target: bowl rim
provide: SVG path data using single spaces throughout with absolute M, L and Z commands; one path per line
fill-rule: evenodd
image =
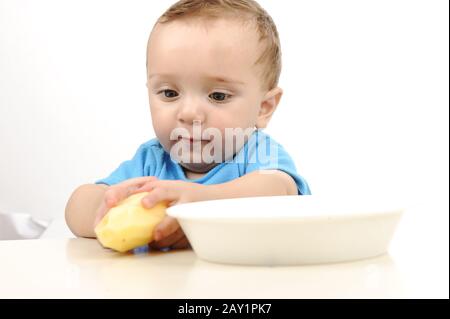
M 310 212 L 303 215 L 295 214 L 291 211 L 289 213 L 283 212 L 278 212 L 271 214 L 259 214 L 261 215 L 250 214 L 236 215 L 235 213 L 228 215 L 222 213 L 218 214 L 213 213 L 204 214 L 205 206 L 212 205 L 222 205 L 229 203 L 237 204 L 242 201 L 246 202 L 253 201 L 257 198 L 264 201 L 284 201 L 285 199 L 289 201 L 300 201 L 319 200 L 325 197 L 310 195 L 305 196 L 285 195 L 277 195 L 275 196 L 265 196 L 218 199 L 177 204 L 166 209 L 166 214 L 177 219 L 190 220 L 202 220 L 227 222 L 234 221 L 250 221 L 254 222 L 259 221 L 263 222 L 272 221 L 270 222 L 278 221 L 285 222 L 290 220 L 294 221 L 305 220 L 318 220 L 368 218 L 372 218 L 384 217 L 394 215 L 402 215 L 405 209 L 404 205 L 392 204 L 387 206 L 388 209 L 367 208 L 361 209 L 345 209 L 341 208 L 332 213 L 323 213 L 324 207 L 319 206 L 314 209 Z M 196 213 L 192 213 L 192 209 L 202 205 L 203 211 Z M 186 206 L 190 209 L 185 210 Z M 333 196 L 329 199 L 335 199 Z

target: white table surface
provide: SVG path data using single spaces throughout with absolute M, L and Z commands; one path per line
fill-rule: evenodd
M 389 253 L 375 258 L 353 262 L 323 265 L 280 267 L 235 266 L 211 263 L 198 259 L 192 250 L 161 252 L 147 252 L 136 254 L 121 255 L 102 248 L 95 239 L 72 239 L 62 220 L 56 221 L 44 235 L 44 239 L 32 240 L 0 241 L 0 298 L 174 298 L 449 298 L 448 215 L 441 214 L 442 218 L 438 219 L 423 213 L 425 207 L 416 207 L 406 211 L 389 248 Z

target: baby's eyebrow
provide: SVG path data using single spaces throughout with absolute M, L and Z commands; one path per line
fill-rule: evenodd
M 237 84 L 244 85 L 245 83 L 241 81 L 222 76 L 207 76 L 204 78 L 209 81 L 225 83 L 233 84 Z M 172 78 L 176 78 L 177 76 L 173 74 L 161 73 L 162 74 L 155 73 L 153 74 L 149 74 L 148 78 L 149 80 L 154 77 Z
M 244 85 L 245 83 L 241 81 L 235 80 L 233 79 L 220 76 L 211 76 L 206 78 L 210 79 L 209 80 L 217 82 L 226 83 L 235 84 L 239 84 Z

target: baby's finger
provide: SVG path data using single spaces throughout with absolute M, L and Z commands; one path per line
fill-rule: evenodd
M 121 183 L 120 185 L 127 188 L 127 197 L 133 194 L 136 190 L 141 188 L 144 185 L 151 182 L 157 181 L 159 179 L 155 176 L 149 176 L 145 177 L 133 178 Z
M 111 187 L 105 192 L 104 197 L 104 202 L 107 208 L 109 208 L 113 207 L 118 204 L 121 200 L 123 198 L 124 198 L 127 192 L 126 188 L 119 187 L 115 186 L 117 187 Z
M 131 194 L 139 193 L 144 192 L 149 192 L 153 190 L 156 186 L 157 184 L 155 183 L 159 181 L 157 180 L 153 180 L 155 181 L 151 181 L 147 182 L 138 188 L 135 189 L 131 191 Z
M 174 244 L 170 246 L 174 249 L 186 249 L 191 247 L 189 242 L 186 236 L 184 236 Z
M 155 176 L 144 176 L 146 177 L 142 177 L 132 178 L 120 183 L 120 184 L 117 185 L 128 187 L 131 186 L 140 186 L 148 182 L 153 181 L 159 179 Z
M 166 202 L 168 206 L 169 204 L 173 202 L 179 200 L 180 195 L 178 190 L 170 188 L 162 187 L 159 186 L 151 190 L 149 194 L 142 199 L 142 203 L 143 207 L 147 208 L 151 208 L 160 202 Z
M 100 224 L 100 222 L 104 216 L 105 216 L 107 212 L 107 208 L 105 202 L 106 201 L 102 201 L 99 207 L 99 208 L 96 213 L 94 224 L 94 228 L 96 227 L 99 222 Z
M 179 229 L 170 235 L 158 241 L 153 241 L 150 245 L 150 247 L 156 248 L 158 249 L 168 247 L 170 247 L 184 237 L 184 234 L 180 227 Z
M 154 233 L 154 237 L 155 241 L 159 241 L 168 236 L 176 232 L 178 230 L 176 229 L 181 229 L 178 222 L 175 218 L 168 216 L 166 216 L 155 228 Z
M 110 208 L 114 206 L 119 202 L 124 199 L 133 194 L 135 190 L 140 188 L 144 184 L 148 182 L 153 181 L 157 179 L 154 175 L 149 177 L 133 178 L 121 183 L 111 187 L 105 192 L 105 200 L 106 206 Z

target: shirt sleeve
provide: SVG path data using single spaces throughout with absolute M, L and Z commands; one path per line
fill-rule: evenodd
M 246 153 L 247 162 L 245 166 L 245 174 L 255 171 L 262 170 L 279 170 L 284 172 L 291 176 L 297 185 L 298 195 L 310 195 L 311 193 L 310 189 L 305 179 L 297 173 L 296 167 L 291 157 L 282 146 L 267 135 L 261 135 L 261 136 L 251 141 L 248 145 L 247 154 Z
M 105 184 L 110 186 L 121 182 L 131 178 L 146 176 L 145 171 L 146 162 L 148 162 L 147 158 L 150 154 L 149 148 L 146 144 L 142 144 L 138 149 L 133 157 L 129 160 L 122 162 L 108 177 L 95 181 L 95 184 Z

